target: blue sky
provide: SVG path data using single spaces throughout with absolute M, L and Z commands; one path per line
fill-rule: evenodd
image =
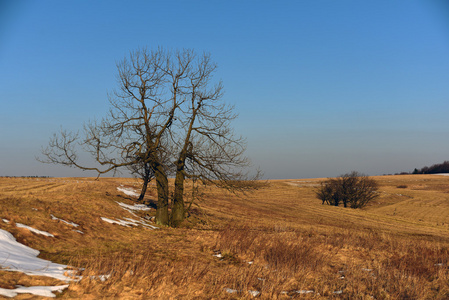
M 236 106 L 240 118 L 234 122 L 236 132 L 248 138 L 247 154 L 269 179 L 286 178 L 330 177 L 355 170 L 371 175 L 394 173 L 449 160 L 449 4 L 443 0 L 401 0 L 359 1 L 355 0 L 277 1 L 0 1 L 0 175 L 93 176 L 94 174 L 58 166 L 44 165 L 35 160 L 41 149 L 61 126 L 73 130 L 81 129 L 83 122 L 103 116 L 108 108 L 107 93 L 116 87 L 116 63 L 137 47 L 194 48 L 197 52 L 209 51 L 219 67 L 216 76 L 224 81 L 226 101 Z

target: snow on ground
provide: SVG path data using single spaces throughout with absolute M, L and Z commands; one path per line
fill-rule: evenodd
M 248 292 L 251 296 L 256 297 L 260 294 L 260 292 L 255 290 L 248 290 Z
M 158 229 L 158 227 L 148 224 L 145 221 L 141 220 L 137 220 L 129 218 L 124 218 L 125 220 L 118 219 L 116 220 L 108 219 L 110 218 L 101 217 L 102 220 L 109 223 L 113 224 L 117 224 L 122 226 L 129 227 L 141 225 L 147 228 L 154 229 Z
M 120 220 L 113 220 L 105 217 L 101 217 L 102 220 L 111 224 L 116 224 L 127 227 L 131 227 L 132 226 L 128 226 L 130 225 L 126 223 L 128 222 L 118 219 Z
M 295 291 L 296 293 L 301 294 L 305 294 L 314 293 L 314 291 L 312 290 L 299 290 Z
M 121 207 L 127 210 L 147 211 L 151 209 L 151 208 L 144 204 L 138 204 L 130 205 L 120 202 L 116 201 Z
M 0 229 L 0 267 L 1 267 L 8 271 L 17 271 L 22 272 L 28 275 L 34 275 L 45 276 L 54 278 L 65 281 L 71 280 L 73 278 L 65 275 L 70 275 L 71 271 L 66 270 L 67 266 L 51 262 L 37 257 L 39 255 L 39 251 L 26 246 L 17 242 L 15 238 L 8 232 Z
M 224 292 L 225 290 L 226 292 L 231 294 L 236 293 L 240 292 L 239 291 L 235 289 L 228 288 L 224 288 Z M 251 296 L 256 297 L 260 294 L 260 292 L 255 290 L 248 290 L 248 292 Z
M 225 288 L 224 290 L 229 293 L 236 293 L 239 291 L 234 289 L 229 288 Z
M 55 297 L 57 296 L 51 292 L 63 292 L 61 291 L 65 289 L 70 285 L 61 285 L 59 286 L 35 286 L 29 287 L 19 286 L 15 289 L 8 289 L 0 288 L 0 295 L 7 297 L 14 297 L 21 293 L 33 294 L 34 295 L 46 297 Z
M 440 175 L 445 176 L 449 176 L 449 173 L 437 173 L 432 175 Z
M 146 211 L 152 209 L 147 206 L 143 204 L 138 204 L 130 205 L 120 202 L 116 201 L 121 207 L 130 213 L 135 217 L 139 219 L 138 220 L 130 218 L 126 218 L 120 219 L 116 218 L 115 220 L 104 217 L 101 217 L 102 220 L 109 223 L 114 224 L 116 224 L 127 227 L 138 226 L 140 225 L 151 229 L 159 229 L 158 227 L 148 224 L 146 221 L 135 214 L 134 211 Z
M 20 223 L 16 223 L 16 226 L 20 228 L 24 228 L 27 229 L 32 232 L 38 234 L 51 237 L 53 237 L 55 236 L 47 232 L 36 229 L 26 225 Z
M 135 189 L 130 188 L 126 188 L 122 186 L 121 187 L 117 187 L 117 191 L 118 190 L 129 196 L 138 197 L 141 195 L 134 190 Z
M 56 217 L 52 214 L 50 214 L 51 218 L 54 220 L 58 220 L 62 222 L 72 226 L 74 227 L 78 227 L 79 225 L 75 223 L 67 221 L 64 220 Z
M 99 279 L 101 282 L 105 282 L 106 280 L 110 278 L 111 275 L 109 274 L 107 275 L 96 275 L 90 276 L 90 279 L 93 280 Z

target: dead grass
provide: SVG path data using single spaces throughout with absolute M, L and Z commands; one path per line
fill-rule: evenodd
M 131 203 L 132 199 L 117 191 L 118 186 L 138 187 L 139 182 L 132 179 L 107 178 L 96 181 L 89 178 L 56 178 L 38 179 L 0 178 L 0 194 L 1 218 L 8 219 L 10 223 L 0 222 L 0 228 L 9 231 L 21 242 L 42 252 L 40 257 L 82 268 L 83 280 L 72 285 L 59 297 L 74 299 L 252 299 L 257 291 L 257 297 L 263 299 L 309 298 L 318 299 L 410 299 L 449 299 L 449 178 L 433 175 L 377 176 L 381 194 L 378 200 L 361 211 L 323 205 L 315 198 L 314 191 L 320 179 L 270 181 L 244 197 L 221 191 L 209 186 L 203 187 L 204 199 L 197 202 L 183 228 L 152 230 L 141 228 L 128 228 L 103 222 L 100 217 L 114 218 L 133 217 L 115 202 Z M 15 285 L 58 284 L 52 279 L 36 278 L 17 273 L 1 272 L 0 287 L 10 288 Z M 41 236 L 16 227 L 14 223 L 22 223 L 54 234 L 55 238 Z M 61 219 L 76 223 L 84 234 L 77 233 L 72 226 L 51 218 L 51 214 Z M 155 193 L 149 193 L 149 200 L 155 200 Z M 109 275 L 104 281 L 100 275 Z

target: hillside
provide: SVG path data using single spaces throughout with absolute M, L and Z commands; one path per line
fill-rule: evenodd
M 83 279 L 67 282 L 53 277 L 29 275 L 18 272 L 0 271 L 0 288 L 12 289 L 18 286 L 69 286 L 56 295 L 61 298 L 183 299 L 287 299 L 292 297 L 320 299 L 449 299 L 449 177 L 433 175 L 374 176 L 380 186 L 380 197 L 364 209 L 356 210 L 322 205 L 315 197 L 314 190 L 321 179 L 289 180 L 275 180 L 260 184 L 259 190 L 247 195 L 236 195 L 207 186 L 202 187 L 203 199 L 194 205 L 190 216 L 181 229 L 157 228 L 148 219 L 155 213 L 154 209 L 142 210 L 134 206 L 132 194 L 124 192 L 138 188 L 139 182 L 133 179 L 117 178 L 106 178 L 96 181 L 91 178 L 0 178 L 0 229 L 10 232 L 19 242 L 40 251 L 39 257 L 59 264 L 68 265 Z M 150 200 L 156 199 L 153 185 L 147 195 Z M 20 293 L 16 299 L 27 299 L 35 296 Z M 47 236 L 30 231 L 30 228 L 51 234 Z M 186 196 L 192 192 L 187 188 Z

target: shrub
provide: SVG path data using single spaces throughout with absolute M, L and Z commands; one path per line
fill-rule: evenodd
M 344 207 L 359 208 L 363 207 L 378 196 L 377 192 L 378 188 L 376 181 L 367 177 L 366 175 L 353 171 L 353 172 L 342 175 L 336 178 L 331 178 L 321 183 L 321 184 L 316 193 L 317 198 L 321 200 L 325 204 L 337 206 L 342 203 Z

